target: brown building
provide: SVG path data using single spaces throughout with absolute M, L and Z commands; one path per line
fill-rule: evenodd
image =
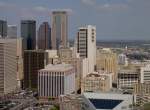
M 136 97 L 136 104 L 141 105 L 142 105 L 146 103 L 150 102 L 150 83 L 137 83 L 136 85 L 135 83 L 134 89 L 134 93 Z
M 25 50 L 24 53 L 24 88 L 28 88 L 37 89 L 37 83 L 38 81 L 37 82 L 38 76 L 38 70 L 42 69 L 47 63 L 47 53 L 45 51 L 39 50 Z
M 95 72 L 93 73 L 88 74 L 85 78 L 82 79 L 81 84 L 81 91 L 84 92 L 98 92 L 100 91 L 105 92 L 109 91 L 112 87 L 112 75 L 105 72 L 102 73 L 100 72 L 101 73 Z
M 53 11 L 52 14 L 52 23 L 51 21 L 52 25 L 51 24 L 52 28 L 51 33 L 52 49 L 58 49 L 60 47 L 67 47 L 68 33 L 68 16 L 66 11 Z
M 108 49 L 102 49 L 104 50 L 98 49 L 97 51 L 96 64 L 97 70 L 102 70 L 115 74 L 113 75 L 113 79 L 114 81 L 117 77 L 117 67 L 118 69 L 117 64 L 117 55 L 110 50 Z
M 48 23 L 49 22 L 43 22 L 40 26 L 38 32 L 38 49 L 43 49 L 44 50 L 52 48 L 51 47 L 51 31 L 50 33 L 51 29 Z

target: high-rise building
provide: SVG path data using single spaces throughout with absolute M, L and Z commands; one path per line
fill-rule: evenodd
M 117 55 L 114 53 L 109 49 L 97 49 L 96 58 L 96 66 L 97 70 L 103 70 L 108 72 L 113 73 L 113 79 L 114 81 L 117 77 Z
M 0 37 L 5 38 L 7 35 L 7 21 L 1 20 L 0 21 Z
M 16 38 L 17 40 L 17 75 L 18 87 L 21 88 L 22 88 L 23 76 L 24 78 L 23 73 L 23 53 L 22 42 L 22 38 L 18 38 L 20 37 Z
M 37 89 L 37 84 L 38 74 L 38 70 L 42 69 L 47 63 L 47 53 L 43 50 L 25 50 L 24 53 L 24 88 L 28 88 Z
M 49 22 L 43 22 L 40 26 L 38 32 L 38 49 L 44 49 L 42 50 L 51 49 L 51 29 L 48 23 Z
M 16 39 L 0 39 L 0 94 L 5 94 L 9 93 L 13 91 L 17 88 L 17 59 L 16 61 L 17 57 L 17 43 Z
M 50 64 L 48 65 L 43 69 L 39 70 L 38 75 L 38 87 L 39 97 L 42 98 L 46 98 L 48 99 L 50 97 L 54 98 L 58 98 L 59 95 L 63 95 L 70 94 L 74 92 L 75 92 L 75 71 L 73 66 L 69 64 L 58 64 L 54 65 Z
M 68 33 L 68 16 L 66 11 L 53 11 L 52 14 L 52 22 L 50 23 L 52 23 L 51 27 L 52 25 L 51 37 L 52 45 L 52 49 L 58 49 L 60 47 L 67 47 Z
M 22 20 L 21 23 L 21 36 L 23 39 L 23 49 L 26 50 L 32 50 L 36 48 L 36 21 L 32 20 Z
M 89 25 L 85 27 L 81 27 L 78 29 L 77 42 L 77 51 L 80 55 L 81 58 L 87 58 L 88 60 L 88 73 L 90 73 L 94 72 L 96 63 L 96 27 L 91 25 Z
M 8 25 L 7 30 L 8 35 L 6 35 L 10 38 L 16 38 L 17 36 L 17 26 L 15 25 Z

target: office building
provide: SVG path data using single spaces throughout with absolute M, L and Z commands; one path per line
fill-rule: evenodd
M 67 47 L 68 33 L 68 15 L 66 11 L 61 11 L 61 10 L 59 11 L 53 11 L 52 14 L 52 22 L 51 20 L 52 26 L 51 24 L 52 28 L 51 33 L 52 49 L 58 49 L 60 47 L 65 47 L 63 48 Z
M 74 54 L 74 52 L 73 48 L 60 48 L 59 51 L 60 62 L 62 63 L 71 64 L 75 69 L 75 74 L 76 72 L 75 76 L 76 84 L 75 82 L 76 87 L 76 91 L 78 91 L 81 87 L 81 77 L 82 73 L 81 75 L 82 71 L 82 59 L 80 58 L 78 58 L 72 54 Z
M 17 43 L 16 39 L 0 39 L 0 94 L 5 94 L 9 93 L 13 91 L 17 88 L 17 62 L 16 57 L 17 59 Z
M 103 70 L 109 73 L 113 73 L 113 80 L 116 80 L 117 76 L 117 67 L 118 69 L 117 64 L 117 55 L 114 53 L 109 49 L 97 49 L 97 51 L 96 55 L 97 53 L 96 58 L 96 69 L 99 70 Z
M 22 42 L 22 38 L 16 38 L 17 42 L 17 59 L 16 57 L 17 61 L 17 77 L 18 87 L 21 88 L 22 88 L 23 78 L 24 78 L 23 71 L 23 53 Z
M 140 68 L 140 73 L 141 77 L 140 75 L 141 80 L 140 78 L 141 83 L 143 83 L 150 82 L 150 64 L 148 64 Z
M 106 92 L 110 91 L 110 90 L 112 87 L 112 75 L 107 73 L 103 71 L 104 72 L 94 72 L 89 74 L 84 78 L 81 80 L 81 89 L 82 93 L 85 92 Z
M 75 92 L 75 71 L 73 66 L 69 64 L 58 64 L 54 65 L 50 64 L 48 65 L 43 69 L 39 70 L 38 75 L 38 88 L 39 96 L 41 99 L 45 98 L 43 99 L 48 99 L 49 97 L 54 98 L 58 98 L 59 95 L 63 95 L 70 94 L 74 92 Z
M 1 20 L 0 21 L 0 37 L 4 38 L 7 37 L 7 21 Z
M 42 69 L 43 68 L 44 68 L 47 63 L 47 55 L 48 57 L 47 53 L 43 50 L 25 50 L 24 53 L 24 88 L 38 89 L 37 88 L 38 74 L 38 70 Z
M 42 50 L 51 49 L 51 29 L 48 23 L 49 22 L 43 22 L 40 26 L 38 32 L 38 41 L 37 39 L 38 43 L 38 49 L 44 49 Z
M 8 25 L 7 30 L 7 37 L 10 38 L 17 38 L 17 26 L 15 25 Z
M 81 27 L 78 29 L 77 40 L 77 53 L 79 53 L 81 58 L 87 58 L 88 62 L 87 74 L 90 73 L 94 72 L 96 63 L 96 27 L 91 25 L 89 25 L 85 27 Z
M 118 57 L 118 64 L 121 65 L 128 66 L 128 59 L 126 55 L 124 54 L 119 54 Z
M 59 51 L 59 57 L 62 59 L 66 59 L 74 57 L 73 56 L 73 50 L 71 48 L 67 47 L 68 48 L 60 48 Z
M 139 83 L 140 78 L 140 74 L 139 70 L 133 69 L 122 69 L 118 71 L 118 83 L 117 81 L 118 85 L 118 88 L 121 89 L 126 90 L 127 92 L 127 90 L 131 92 L 133 92 L 134 86 L 135 84 Z
M 26 50 L 32 50 L 36 48 L 36 21 L 32 20 L 22 20 L 21 23 L 21 36 L 23 39 L 23 49 Z
M 138 105 L 142 105 L 147 103 L 150 102 L 150 83 L 137 83 L 139 84 L 135 84 L 134 89 L 134 94 L 136 97 L 136 104 Z

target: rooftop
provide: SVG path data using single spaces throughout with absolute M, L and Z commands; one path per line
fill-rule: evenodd
M 73 68 L 73 66 L 69 64 L 48 64 L 44 69 L 40 69 L 42 70 L 55 71 L 65 71 L 69 70 Z

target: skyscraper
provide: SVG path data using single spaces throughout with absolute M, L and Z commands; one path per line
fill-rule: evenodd
M 52 44 L 52 49 L 58 49 L 60 47 L 67 47 L 68 31 L 68 16 L 66 11 L 53 11 L 52 14 L 52 23 L 51 21 L 52 25 L 51 24 L 52 28 L 52 32 L 51 34 Z
M 42 69 L 46 65 L 47 57 L 46 52 L 43 50 L 25 50 L 24 53 L 24 88 L 32 88 L 36 89 L 37 87 L 37 86 L 38 70 Z
M 32 20 L 22 20 L 21 23 L 21 36 L 23 39 L 23 49 L 32 50 L 36 48 L 36 21 Z
M 17 36 L 17 26 L 15 25 L 8 25 L 7 29 L 8 37 L 11 38 L 16 38 Z
M 85 27 L 80 27 L 78 31 L 77 40 L 77 51 L 80 55 L 81 58 L 87 58 L 88 62 L 88 72 L 90 73 L 94 72 L 96 63 L 96 27 L 94 26 L 89 25 Z
M 0 21 L 0 37 L 5 38 L 7 35 L 7 21 L 1 20 Z
M 38 49 L 43 49 L 44 50 L 52 48 L 51 47 L 51 29 L 48 23 L 49 22 L 43 22 L 40 26 L 38 32 Z
M 17 40 L 15 39 L 0 39 L 0 94 L 6 94 L 11 92 L 15 90 L 17 86 Z

